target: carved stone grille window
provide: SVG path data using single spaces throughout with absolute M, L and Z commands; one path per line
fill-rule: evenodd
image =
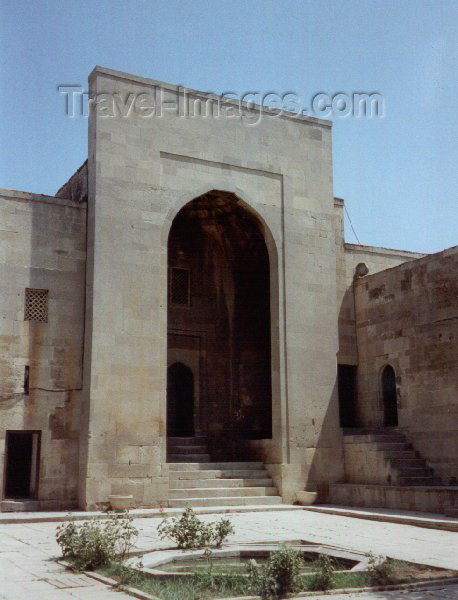
M 176 305 L 189 306 L 190 304 L 190 269 L 182 268 L 172 268 L 171 272 L 170 295 L 171 303 Z
M 48 290 L 38 289 L 26 288 L 25 293 L 25 300 L 24 321 L 48 322 Z

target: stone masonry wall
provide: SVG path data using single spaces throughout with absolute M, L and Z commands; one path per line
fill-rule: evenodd
M 83 203 L 87 203 L 88 195 L 88 176 L 87 159 L 62 187 L 56 192 L 56 198 L 69 200 L 78 204 Z
M 2 292 L 0 299 L 0 483 L 3 487 L 5 430 L 42 430 L 39 487 L 39 498 L 42 507 L 68 507 L 76 504 L 78 463 L 79 393 L 81 388 L 82 368 L 85 262 L 85 236 L 86 214 L 85 206 L 47 196 L 2 190 L 0 194 L 0 275 Z M 49 289 L 47 322 L 24 321 L 25 288 Z M 24 391 L 24 372 L 26 364 L 30 367 L 29 396 Z
M 407 251 L 344 243 L 344 200 L 335 197 L 336 264 L 336 280 L 339 338 L 339 350 L 337 358 L 339 364 L 354 365 L 358 364 L 354 308 L 353 280 L 357 263 L 365 263 L 369 270 L 370 275 L 423 256 L 422 254 Z
M 92 349 L 86 355 L 84 407 L 84 425 L 81 436 L 81 492 L 81 505 L 92 506 L 105 502 L 109 493 L 133 493 L 137 504 L 153 505 L 167 500 L 168 474 L 165 453 L 166 427 L 167 237 L 173 218 L 186 203 L 209 190 L 233 192 L 263 221 L 271 266 L 273 439 L 260 442 L 263 456 L 285 499 L 293 499 L 296 490 L 309 486 L 315 488 L 342 478 L 343 466 L 337 402 L 335 358 L 337 349 L 334 212 L 332 192 L 331 138 L 330 125 L 313 119 L 266 116 L 255 128 L 238 119 L 191 116 L 179 117 L 170 110 L 177 102 L 177 87 L 97 67 L 89 78 L 92 97 L 104 98 L 105 108 L 115 96 L 125 102 L 143 93 L 157 93 L 167 111 L 144 119 L 133 111 L 128 117 L 92 112 L 89 124 L 89 210 L 88 225 L 87 339 Z M 207 102 L 208 96 L 190 91 L 187 100 Z
M 381 370 L 389 363 L 395 370 L 398 400 L 399 426 L 446 484 L 457 480 L 458 474 L 458 246 L 361 279 L 356 284 L 356 303 L 359 361 L 359 413 L 364 425 L 374 427 L 383 425 L 383 408 L 380 385 Z

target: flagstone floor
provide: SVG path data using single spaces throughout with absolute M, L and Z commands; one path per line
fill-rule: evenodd
M 303 540 L 325 543 L 376 554 L 388 555 L 395 558 L 458 570 L 458 533 L 417 527 L 409 525 L 362 520 L 343 516 L 297 510 L 291 511 L 273 511 L 269 512 L 241 513 L 229 515 L 237 532 L 230 538 L 231 542 L 249 542 Z M 70 573 L 54 561 L 60 554 L 55 538 L 56 522 L 0 524 L 0 600 L 60 600 L 79 599 L 90 600 L 121 599 L 128 596 L 83 575 Z M 350 595 L 329 595 L 324 598 L 335 600 L 348 600 L 353 597 L 362 600 L 391 600 L 395 598 L 410 600 L 425 600 L 429 599 L 458 600 L 458 585 L 412 592 L 375 592 Z M 170 547 L 169 543 L 160 540 L 156 531 L 160 520 L 156 518 L 141 518 L 134 522 L 140 533 L 137 543 L 138 549 L 149 550 Z M 220 516 L 204 515 L 201 519 L 212 520 Z

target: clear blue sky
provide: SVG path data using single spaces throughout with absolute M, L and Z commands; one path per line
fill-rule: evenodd
M 344 198 L 360 243 L 431 252 L 458 244 L 457 172 L 457 126 L 458 4 L 455 0 L 353 1 L 238 1 L 214 2 L 165 0 L 157 1 L 45 1 L 3 0 L 0 17 L 0 187 L 53 194 L 87 157 L 87 120 L 65 118 L 63 98 L 56 91 L 57 84 L 86 84 L 88 74 L 96 64 L 218 94 L 230 90 L 242 94 L 248 90 L 294 92 L 306 100 L 318 92 L 381 92 L 386 100 L 386 117 L 379 120 L 335 119 L 333 131 L 334 194 Z M 346 241 L 356 241 L 347 222 Z

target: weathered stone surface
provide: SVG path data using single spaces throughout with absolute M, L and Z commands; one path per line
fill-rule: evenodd
M 272 403 L 272 440 L 258 440 L 255 445 L 265 462 L 286 465 L 279 473 L 297 473 L 288 485 L 302 490 L 304 474 L 314 486 L 342 476 L 342 459 L 335 390 L 335 354 L 337 350 L 337 329 L 335 313 L 335 256 L 330 137 L 329 124 L 305 119 L 266 118 L 256 127 L 225 119 L 184 119 L 168 113 L 159 118 L 106 119 L 94 113 L 90 121 L 88 271 L 88 314 L 86 332 L 93 356 L 87 356 L 85 395 L 89 436 L 82 432 L 81 451 L 87 453 L 87 472 L 80 482 L 81 502 L 89 507 L 105 499 L 100 494 L 89 493 L 85 481 L 91 478 L 92 465 L 107 461 L 111 469 L 107 484 L 119 487 L 125 479 L 114 477 L 119 431 L 132 446 L 149 439 L 159 446 L 161 454 L 156 460 L 165 464 L 166 415 L 167 319 L 167 243 L 171 222 L 184 205 L 204 193 L 219 190 L 233 194 L 261 221 L 270 261 L 271 297 Z M 159 87 L 167 100 L 173 101 L 175 88 L 97 68 L 90 78 L 92 92 L 130 94 Z M 311 464 L 306 473 L 302 469 L 306 448 L 314 448 Z M 210 437 L 223 434 L 215 418 L 209 430 Z M 329 436 L 320 436 L 324 419 L 329 423 Z M 319 321 L 321 337 L 317 344 L 313 323 Z M 158 481 L 157 502 L 164 500 Z M 120 318 L 120 313 L 139 322 Z M 191 347 L 186 356 L 191 361 Z
M 22 192 L 0 191 L 0 267 L 1 271 L 0 322 L 0 481 L 4 482 L 3 473 L 5 462 L 5 430 L 41 430 L 41 459 L 39 467 L 39 500 L 54 500 L 54 506 L 73 506 L 77 501 L 78 453 L 78 438 L 82 368 L 84 317 L 85 246 L 86 207 L 61 199 Z M 25 321 L 24 316 L 25 288 L 48 289 L 48 322 Z M 26 365 L 30 368 L 28 396 L 24 388 L 24 374 Z
M 380 375 L 387 364 L 393 366 L 396 376 L 396 388 L 399 425 L 444 483 L 456 484 L 458 473 L 458 249 L 454 247 L 439 253 L 425 257 L 361 279 L 356 284 L 356 304 L 359 368 L 359 392 L 358 407 L 362 426 L 379 427 L 384 425 L 384 409 Z

